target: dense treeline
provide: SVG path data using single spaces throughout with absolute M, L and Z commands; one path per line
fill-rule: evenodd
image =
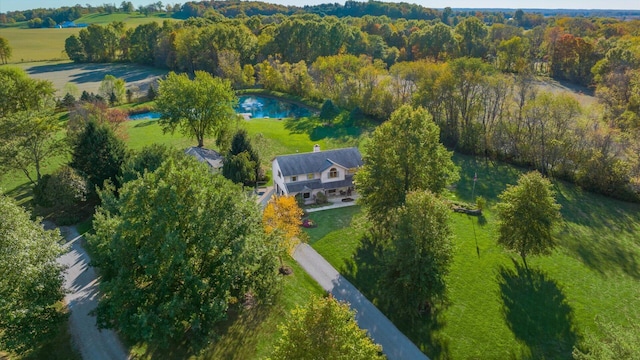
M 620 21 L 609 19 L 564 18 L 550 19 L 526 31 L 533 18 L 519 10 L 510 24 L 495 23 L 489 26 L 481 17 L 466 17 L 453 26 L 450 18 L 428 21 L 369 16 L 342 18 L 309 14 L 239 17 L 230 20 L 217 13 L 180 22 L 151 23 L 128 29 L 120 22 L 103 27 L 92 25 L 66 40 L 66 50 L 72 60 L 79 62 L 127 61 L 190 73 L 203 70 L 231 80 L 235 88 L 259 85 L 267 89 L 290 93 L 318 101 L 329 99 L 341 107 L 383 120 L 404 103 L 425 107 L 440 127 L 442 140 L 448 146 L 462 152 L 500 158 L 537 169 L 546 174 L 575 181 L 588 189 L 626 198 L 639 192 L 640 167 L 638 159 L 640 119 L 640 21 Z M 536 79 L 536 75 L 546 75 L 592 88 L 602 104 L 587 109 L 572 97 L 545 93 Z

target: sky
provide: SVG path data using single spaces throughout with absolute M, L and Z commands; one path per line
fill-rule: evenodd
M 640 1 L 635 0 L 532 0 L 436 0 L 403 0 L 406 2 L 419 4 L 426 7 L 439 8 L 449 7 L 454 8 L 507 8 L 516 9 L 520 8 L 527 9 L 531 8 L 552 9 L 617 9 L 640 10 Z M 110 3 L 115 3 L 118 7 L 123 0 L 0 0 L 0 12 L 23 10 L 38 8 L 56 8 L 64 6 L 72 6 L 79 3 L 83 5 L 90 4 L 94 6 Z M 266 2 L 288 5 L 314 5 L 324 3 L 333 3 L 338 2 L 344 4 L 344 1 L 330 0 L 270 0 Z M 135 7 L 157 2 L 152 0 L 131 0 Z M 163 1 L 164 4 L 184 3 L 185 1 Z

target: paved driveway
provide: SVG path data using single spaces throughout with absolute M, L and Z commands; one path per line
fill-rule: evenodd
M 348 302 L 351 308 L 356 311 L 356 320 L 361 328 L 366 329 L 374 341 L 382 346 L 384 354 L 391 360 L 401 359 L 414 360 L 428 360 L 427 356 L 422 353 L 413 343 L 365 297 L 349 282 L 342 276 L 321 256 L 307 244 L 300 244 L 294 252 L 293 257 L 325 290 L 330 292 L 337 300 Z
M 91 360 L 123 360 L 128 358 L 127 354 L 117 335 L 111 330 L 99 330 L 96 326 L 96 317 L 89 314 L 97 307 L 98 297 L 98 282 L 94 268 L 89 266 L 90 258 L 81 245 L 81 238 L 75 227 L 60 227 L 61 231 L 67 241 L 65 245 L 69 251 L 58 258 L 58 262 L 69 267 L 65 273 L 64 287 L 69 292 L 64 298 L 70 312 L 69 325 L 74 344 L 84 359 Z

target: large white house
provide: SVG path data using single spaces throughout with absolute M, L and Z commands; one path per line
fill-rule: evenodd
M 313 152 L 279 156 L 272 161 L 272 171 L 275 195 L 295 195 L 300 194 L 307 201 L 313 200 L 317 193 L 321 192 L 328 196 L 351 195 L 353 188 L 353 176 L 358 168 L 363 165 L 362 157 L 357 148 L 349 148 L 321 151 L 319 146 L 315 144 Z

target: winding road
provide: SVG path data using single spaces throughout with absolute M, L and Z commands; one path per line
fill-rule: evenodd
M 70 310 L 69 325 L 75 348 L 80 352 L 83 359 L 100 360 L 121 360 L 128 359 L 127 352 L 114 331 L 110 330 L 98 330 L 95 317 L 90 313 L 96 308 L 98 301 L 98 279 L 94 268 L 90 266 L 90 258 L 81 244 L 82 237 L 78 233 L 75 227 L 59 227 L 66 240 L 65 246 L 68 248 L 68 252 L 58 258 L 58 262 L 68 267 L 64 275 L 64 286 L 68 292 L 65 297 L 65 302 Z

